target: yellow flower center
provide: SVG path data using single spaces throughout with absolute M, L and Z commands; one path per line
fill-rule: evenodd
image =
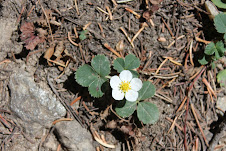
M 131 89 L 130 82 L 126 81 L 128 82 L 125 81 L 122 81 L 119 88 L 120 88 L 120 91 L 121 89 L 124 93 L 127 92 L 129 92 L 127 91 Z

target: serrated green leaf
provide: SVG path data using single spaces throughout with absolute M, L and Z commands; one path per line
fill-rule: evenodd
M 88 89 L 90 94 L 91 94 L 92 97 L 98 97 L 96 98 L 102 97 L 104 93 L 102 92 L 101 88 L 102 84 L 107 80 L 103 78 L 97 78 L 90 84 Z
M 124 70 L 125 66 L 124 59 L 120 58 L 116 58 L 113 63 L 113 67 L 116 71 L 117 70 L 118 73 L 122 72 Z
M 204 55 L 203 58 L 198 60 L 198 61 L 201 65 L 205 65 L 209 63 L 208 62 L 205 57 Z
M 159 111 L 156 105 L 149 102 L 139 102 L 137 109 L 137 113 L 138 119 L 144 123 L 145 124 L 154 124 L 159 118 Z
M 78 83 L 82 86 L 87 87 L 98 77 L 98 75 L 93 69 L 91 66 L 85 64 L 85 65 L 82 66 L 77 69 L 75 76 L 75 78 L 77 82 Z
M 218 41 L 216 44 L 216 47 L 219 54 L 219 57 L 223 57 L 224 55 L 224 53 L 226 50 L 224 47 L 224 43 L 222 41 Z
M 124 117 L 128 117 L 133 114 L 136 108 L 136 103 L 137 105 L 136 101 L 134 102 L 132 102 L 124 100 L 122 101 L 120 101 L 117 105 L 115 109 L 116 113 L 121 117 L 126 118 Z
M 217 78 L 218 84 L 219 82 L 221 87 L 222 87 L 226 86 L 226 69 L 225 69 L 221 71 L 217 74 Z
M 126 56 L 125 59 L 125 68 L 126 70 L 135 69 L 139 67 L 140 65 L 140 60 L 134 55 L 130 54 Z
M 217 32 L 222 33 L 226 33 L 226 15 L 223 13 L 219 13 L 221 14 L 216 15 L 214 19 L 214 24 L 217 31 Z
M 150 82 L 149 81 L 145 81 L 144 83 L 143 81 L 143 85 L 141 89 L 138 93 L 139 93 L 138 100 L 143 100 L 151 97 L 154 96 L 156 89 L 154 85 Z
M 214 53 L 216 50 L 215 44 L 212 42 L 210 43 L 206 46 L 204 53 L 206 54 L 209 55 L 215 54 Z
M 217 7 L 226 9 L 226 4 L 221 1 L 223 0 L 212 0 L 212 1 Z
M 91 64 L 93 68 L 97 73 L 103 77 L 104 77 L 110 74 L 110 63 L 107 57 L 103 55 L 98 55 L 96 56 L 92 59 Z

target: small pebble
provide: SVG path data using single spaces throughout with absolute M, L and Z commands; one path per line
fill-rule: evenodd
M 166 42 L 166 39 L 164 37 L 160 37 L 159 36 L 158 41 L 162 42 Z

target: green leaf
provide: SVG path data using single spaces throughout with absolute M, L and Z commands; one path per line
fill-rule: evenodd
M 128 70 L 132 73 L 133 77 L 134 78 L 138 78 L 139 77 L 139 73 L 138 72 L 133 70 Z
M 212 42 L 210 43 L 206 46 L 204 53 L 206 54 L 209 55 L 215 54 L 214 53 L 216 50 L 215 44 Z
M 211 68 L 214 69 L 216 68 L 216 65 L 213 61 L 211 64 Z
M 207 54 L 200 60 L 198 60 L 200 64 L 204 65 L 208 63 L 209 62 L 215 61 L 219 59 L 223 56 L 224 56 L 224 53 L 226 50 L 224 47 L 224 43 L 221 41 L 219 41 L 215 44 L 212 42 L 207 45 L 205 49 L 205 52 L 203 53 Z M 214 56 L 211 55 L 215 54 L 214 55 Z
M 226 15 L 223 13 L 219 13 L 221 14 L 216 15 L 214 19 L 214 24 L 217 31 L 217 32 L 222 33 L 226 33 Z
M 102 84 L 107 80 L 103 78 L 97 78 L 90 84 L 88 89 L 90 94 L 91 94 L 92 97 L 102 97 L 104 93 L 101 91 L 101 88 Z
M 124 59 L 120 58 L 116 58 L 113 63 L 113 67 L 116 71 L 117 70 L 118 73 L 122 72 L 124 70 L 125 66 Z
M 221 71 L 217 74 L 217 78 L 218 84 L 219 82 L 221 87 L 222 87 L 226 86 L 226 69 L 225 69 Z
M 139 67 L 140 65 L 140 60 L 136 57 L 135 56 L 135 55 L 130 54 L 126 56 L 125 59 L 125 68 L 126 70 L 135 69 Z
M 143 81 L 143 85 L 141 89 L 138 93 L 139 93 L 138 100 L 143 100 L 151 97 L 154 96 L 156 89 L 154 85 L 150 82 L 149 81 L 145 81 L 144 83 Z
M 218 52 L 217 50 L 215 53 L 215 58 L 217 61 L 220 57 L 219 53 Z
M 221 8 L 226 9 L 226 4 L 221 1 L 223 0 L 212 0 L 212 1 L 217 7 Z
M 138 58 L 131 54 L 128 55 L 124 58 L 126 59 L 119 58 L 115 59 L 113 64 L 113 68 L 119 72 L 119 73 L 123 71 L 124 70 L 129 70 L 133 75 L 133 77 L 137 77 L 140 75 L 135 71 L 131 69 L 135 69 L 139 67 L 140 65 L 140 60 Z
M 75 78 L 77 82 L 78 83 L 82 86 L 87 87 L 98 77 L 98 75 L 93 69 L 91 66 L 85 64 L 85 65 L 82 66 L 77 69 L 75 76 Z
M 224 35 L 224 40 L 226 43 L 226 32 Z
M 103 77 L 108 76 L 106 75 L 110 74 L 110 63 L 108 59 L 108 58 L 103 55 L 98 55 L 96 56 L 92 59 L 91 64 L 93 68 L 97 73 Z
M 198 60 L 198 61 L 201 65 L 205 65 L 209 63 L 208 62 L 205 57 L 205 56 L 204 54 L 203 58 Z
M 84 30 L 80 32 L 79 38 L 80 40 L 84 40 L 88 37 L 87 36 L 88 31 L 86 30 Z
M 80 41 L 81 40 L 85 40 L 87 38 L 86 35 L 82 34 L 80 35 L 79 36 Z
M 216 48 L 219 54 L 219 57 L 223 57 L 224 55 L 224 53 L 226 50 L 224 47 L 224 43 L 222 41 L 218 41 L 216 44 Z
M 149 102 L 139 102 L 137 109 L 137 115 L 140 121 L 141 121 L 145 124 L 154 124 L 159 118 L 159 111 L 156 105 Z
M 136 108 L 136 103 L 137 105 L 136 101 L 132 102 L 124 100 L 122 101 L 120 101 L 117 105 L 115 109 L 116 113 L 121 117 L 126 118 L 124 117 L 128 117 L 133 114 Z

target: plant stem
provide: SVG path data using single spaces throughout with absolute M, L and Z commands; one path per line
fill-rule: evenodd
M 106 76 L 104 77 L 110 79 L 112 77 L 110 76 Z

